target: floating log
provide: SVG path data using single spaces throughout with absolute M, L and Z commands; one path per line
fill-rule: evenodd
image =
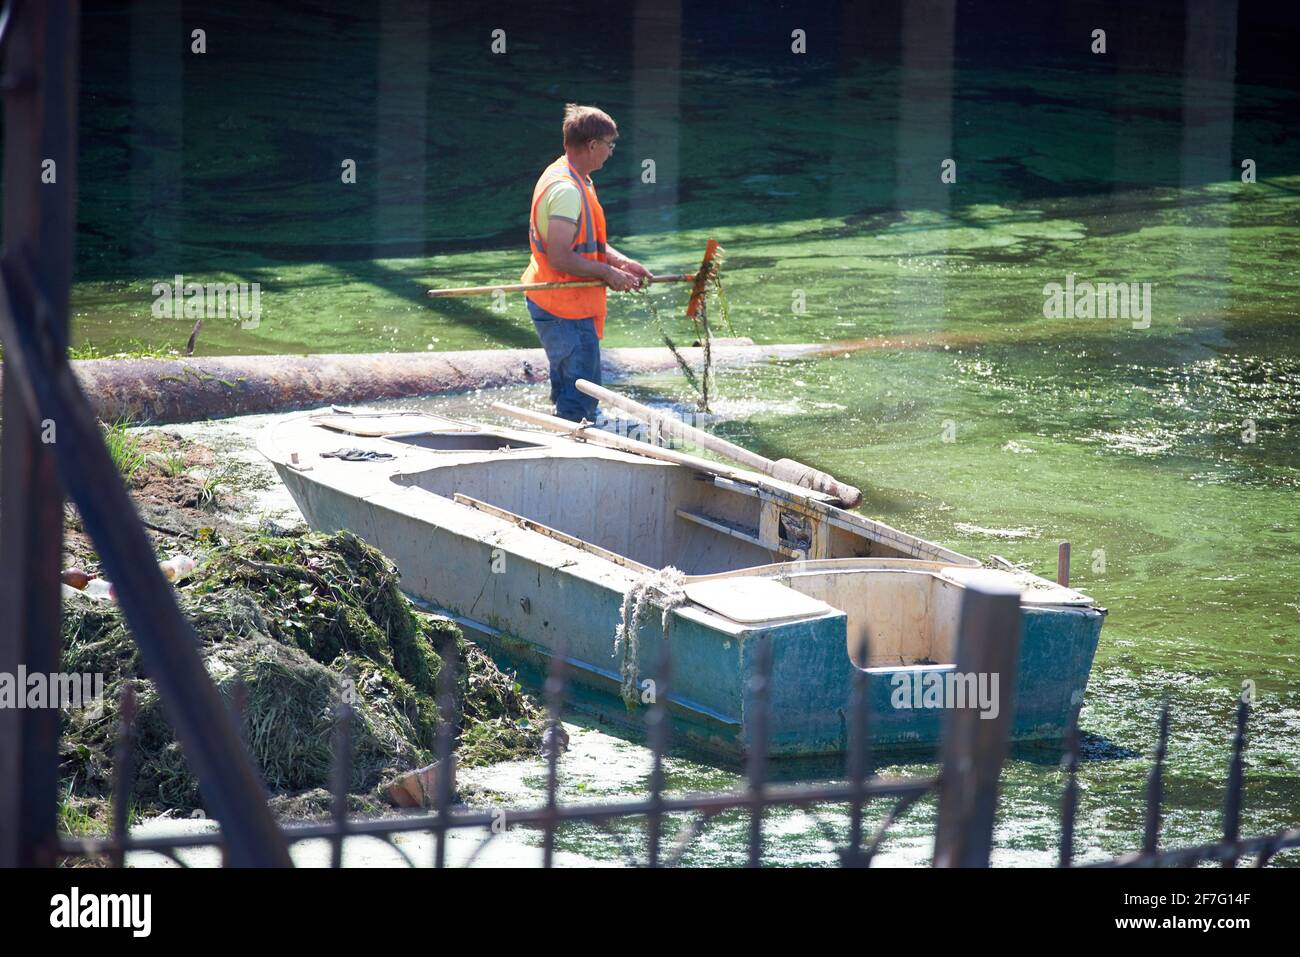
M 542 349 L 493 349 L 450 352 L 235 356 L 191 358 L 74 360 L 70 363 L 97 416 L 110 421 L 120 418 L 158 423 L 182 422 L 249 414 L 288 411 L 336 402 L 342 404 L 411 397 L 544 381 L 549 371 Z M 863 350 L 893 350 L 958 347 L 976 342 L 978 336 L 939 332 L 816 343 L 755 345 L 750 340 L 714 338 L 712 353 L 716 365 L 730 367 L 770 360 L 839 356 Z M 601 374 L 606 381 L 637 374 L 678 369 L 677 361 L 665 347 L 603 349 Z M 702 364 L 702 349 L 678 349 L 692 366 Z
M 123 417 L 139 422 L 172 423 L 259 413 L 280 412 L 332 403 L 344 404 L 421 396 L 546 381 L 549 367 L 542 349 L 476 350 L 450 352 L 245 356 L 78 360 L 70 363 L 97 416 L 109 422 Z M 844 343 L 756 345 L 751 344 L 714 346 L 713 357 L 720 366 L 734 366 L 773 359 L 797 358 L 844 350 Z M 603 349 L 602 374 L 606 379 L 676 369 L 677 361 L 667 348 Z M 700 350 L 680 349 L 689 363 L 701 362 Z

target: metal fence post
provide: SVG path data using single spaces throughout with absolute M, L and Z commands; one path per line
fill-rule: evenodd
M 66 342 L 75 221 L 77 26 L 76 3 L 29 3 L 9 12 L 5 28 L 4 251 L 26 250 L 32 263 L 32 282 L 41 290 L 49 307 L 43 319 L 53 339 Z M 55 437 L 26 404 L 19 376 L 4 375 L 3 514 L 0 527 L 0 669 L 12 674 L 20 663 L 31 673 L 50 673 L 59 670 L 61 604 L 59 575 L 63 543 L 63 490 L 58 479 L 51 441 Z M 3 709 L 0 723 L 0 865 L 49 866 L 55 862 L 59 716 L 58 708 Z M 55 179 L 50 182 L 43 173 L 52 160 Z
M 1020 591 L 992 573 L 969 579 L 963 599 L 956 653 L 956 669 L 958 681 L 974 674 L 976 683 L 986 681 L 991 692 L 996 675 L 996 713 L 991 717 L 967 701 L 964 707 L 953 707 L 950 699 L 944 727 L 934 865 L 940 867 L 985 867 L 989 864 L 1000 774 L 1007 752 L 1012 722 L 1021 632 Z
M 94 415 L 67 361 L 66 329 L 74 228 L 76 61 L 76 3 L 22 4 L 7 28 L 14 31 L 6 61 L 5 244 L 0 269 L 0 331 L 5 347 L 5 491 L 0 576 L 7 579 L 0 607 L 0 662 L 16 658 L 34 671 L 58 670 L 62 507 L 59 481 L 73 499 L 118 593 L 118 600 L 207 803 L 220 821 L 232 864 L 291 865 L 287 844 L 267 807 L 265 791 L 199 655 L 194 634 L 161 570 L 127 491 L 107 451 Z M 58 711 L 44 708 L 26 731 L 15 759 L 22 772 L 19 781 L 0 774 L 0 862 L 52 863 L 57 849 L 55 829 Z M 44 157 L 60 157 L 53 182 L 43 183 Z M 15 589 L 22 595 L 22 612 L 9 604 Z M 12 733 L 14 719 L 2 715 L 2 733 Z M 55 480 L 42 463 L 52 458 L 58 469 Z M 15 763 L 14 748 L 3 748 L 4 761 Z M 48 845 L 49 851 L 35 860 L 32 849 Z

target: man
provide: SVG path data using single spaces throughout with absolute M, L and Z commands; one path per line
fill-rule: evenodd
M 598 108 L 567 104 L 563 124 L 564 154 L 543 171 L 534 189 L 529 224 L 531 260 L 520 281 L 547 282 L 600 279 L 604 286 L 531 291 L 526 294 L 527 305 L 550 365 L 551 397 L 557 416 L 574 421 L 596 421 L 597 401 L 576 389 L 575 382 L 580 378 L 600 383 L 600 346 L 606 313 L 606 288 L 621 292 L 637 288 L 651 274 L 644 266 L 620 253 L 607 243 L 605 218 L 589 174 L 601 168 L 614 152 L 618 131 L 614 120 Z

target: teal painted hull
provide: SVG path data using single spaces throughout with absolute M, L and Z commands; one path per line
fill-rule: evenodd
M 768 552 L 743 543 L 723 564 L 725 571 L 699 566 L 737 539 L 671 516 L 703 488 L 717 497 L 706 505 L 759 501 L 631 457 L 623 472 L 607 472 L 596 493 L 644 474 L 681 482 L 646 486 L 658 496 L 677 495 L 664 510 L 676 535 L 684 529 L 705 536 L 677 554 L 697 562 L 685 588 L 715 586 L 709 599 L 700 590 L 671 616 L 671 676 L 659 674 L 665 646 L 658 614 L 650 614 L 640 629 L 635 663 L 615 655 L 614 638 L 625 593 L 662 565 L 628 561 L 623 553 L 519 526 L 517 514 L 493 514 L 452 499 L 465 486 L 525 511 L 541 512 L 548 481 L 573 481 L 592 469 L 624 467 L 624 462 L 573 445 L 506 452 L 414 452 L 397 442 L 371 441 L 399 455 L 396 463 L 338 463 L 311 454 L 312 442 L 337 448 L 338 436 L 291 430 L 287 441 L 264 446 L 312 528 L 324 530 L 350 529 L 396 562 L 406 593 L 453 616 L 504 665 L 537 683 L 559 649 L 568 661 L 569 702 L 614 723 L 641 726 L 648 706 L 640 699 L 629 709 L 620 696 L 623 668 L 634 670 L 644 699 L 666 697 L 674 720 L 674 742 L 735 759 L 753 752 L 759 727 L 750 688 L 763 642 L 771 644 L 771 679 L 768 686 L 767 752 L 778 759 L 839 754 L 849 745 L 853 680 L 861 671 L 848 652 L 864 632 L 870 641 L 868 674 L 869 734 L 875 748 L 930 750 L 941 738 L 944 716 L 957 706 L 989 708 L 976 697 L 957 702 L 929 692 L 953 687 L 954 661 L 962 593 L 970 574 L 1003 575 L 978 568 L 978 562 L 875 524 L 855 538 L 862 518 L 834 512 L 830 559 L 764 565 Z M 1074 706 L 1082 701 L 1105 613 L 1090 598 L 1030 576 L 1021 576 L 1023 633 L 1013 694 L 998 705 L 1011 708 L 1013 740 L 1054 742 L 1066 733 Z M 545 461 L 548 454 L 576 471 L 527 481 L 500 468 Z M 757 595 L 764 621 L 746 625 L 751 608 L 736 595 Z M 787 495 L 760 503 L 797 509 L 798 497 Z M 853 553 L 853 547 L 885 550 L 884 558 Z M 582 537 L 589 541 L 603 532 L 593 525 Z M 468 459 L 464 470 L 440 463 Z M 437 485 L 440 468 L 455 478 Z M 620 548 L 639 547 L 633 535 Z M 302 465 L 285 463 L 291 450 Z M 900 548 L 924 557 L 898 556 Z
M 727 758 L 743 758 L 754 747 L 754 715 L 749 683 L 758 670 L 757 643 L 766 637 L 772 644 L 767 753 L 778 758 L 816 757 L 839 753 L 847 749 L 854 675 L 859 669 L 847 658 L 843 615 L 814 622 L 752 630 L 739 639 L 712 634 L 690 622 L 676 621 L 671 632 L 674 650 L 669 701 L 675 742 Z M 1021 650 L 1013 700 L 1012 739 L 1019 742 L 1059 743 L 1067 732 L 1074 706 L 1083 699 L 1105 614 L 1094 609 L 1027 609 L 1023 610 Z M 948 707 L 924 693 L 955 672 L 954 664 L 867 668 L 868 728 L 872 749 L 931 751 L 938 745 Z M 577 708 L 606 722 L 634 730 L 642 726 L 647 708 L 641 701 L 630 709 L 622 699 L 620 666 L 606 633 L 589 642 L 578 634 L 566 649 L 568 696 Z M 537 688 L 550 665 L 552 650 L 451 612 L 471 636 L 504 667 L 518 671 Z M 663 644 L 648 622 L 642 634 L 640 680 L 663 684 L 657 668 Z

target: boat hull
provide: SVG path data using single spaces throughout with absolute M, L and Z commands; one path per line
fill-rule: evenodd
M 486 516 L 444 497 L 406 488 L 362 498 L 278 461 L 276 468 L 312 528 L 328 531 L 349 529 L 388 555 L 402 571 L 404 591 L 453 617 L 502 664 L 536 680 L 557 653 L 565 658 L 570 701 L 578 707 L 616 724 L 640 725 L 647 704 L 665 693 L 674 721 L 674 740 L 723 757 L 740 758 L 751 752 L 765 724 L 767 751 L 773 757 L 814 757 L 842 752 L 848 744 L 853 678 L 861 669 L 850 659 L 848 615 L 835 608 L 796 620 L 747 625 L 692 606 L 676 609 L 670 622 L 671 672 L 660 673 L 665 647 L 658 614 L 650 615 L 640 628 L 637 654 L 629 661 L 638 694 L 630 706 L 620 696 L 625 664 L 613 645 L 624 596 L 645 570 L 622 567 Z M 1010 735 L 1017 741 L 1058 741 L 1067 731 L 1073 708 L 1083 699 L 1105 612 L 1095 607 L 1025 606 Z M 937 744 L 953 700 L 927 691 L 952 685 L 953 664 L 921 664 L 868 667 L 869 732 L 874 748 L 930 750 Z M 771 647 L 766 721 L 756 713 L 750 682 L 759 673 L 761 643 Z

